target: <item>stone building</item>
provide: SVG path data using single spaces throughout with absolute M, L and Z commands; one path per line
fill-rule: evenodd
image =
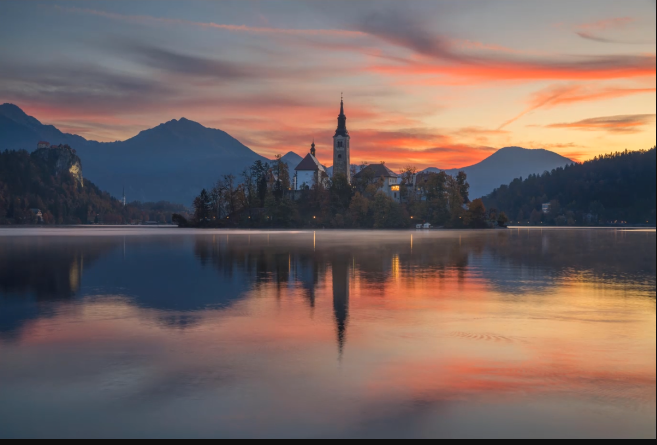
M 382 180 L 381 192 L 382 191 L 391 198 L 397 201 L 401 201 L 400 188 L 400 179 L 399 175 L 395 173 L 383 164 L 369 164 L 354 176 L 357 181 L 375 184 Z

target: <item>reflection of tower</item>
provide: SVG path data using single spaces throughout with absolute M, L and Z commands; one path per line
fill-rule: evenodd
M 349 257 L 338 257 L 332 264 L 333 298 L 334 315 L 336 320 L 339 352 L 341 357 L 346 339 L 346 332 L 349 304 Z

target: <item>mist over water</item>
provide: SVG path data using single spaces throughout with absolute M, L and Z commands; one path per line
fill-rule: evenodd
M 202 231 L 154 228 L 74 228 L 66 229 L 0 229 L 0 437 L 640 437 L 655 438 L 656 342 L 656 231 L 515 229 L 480 231 L 328 231 L 308 232 Z

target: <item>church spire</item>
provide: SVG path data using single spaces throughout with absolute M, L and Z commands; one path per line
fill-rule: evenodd
M 343 98 L 341 97 L 340 113 L 338 117 L 338 126 L 336 130 L 336 136 L 348 136 L 348 132 L 346 126 L 346 117 L 344 113 L 344 107 Z
M 314 138 L 313 137 L 313 141 L 311 145 L 310 154 L 314 157 L 316 157 L 316 151 Z

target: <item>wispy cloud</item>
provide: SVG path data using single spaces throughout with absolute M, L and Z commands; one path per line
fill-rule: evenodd
M 584 102 L 610 99 L 632 95 L 646 93 L 655 93 L 656 88 L 631 88 L 609 87 L 599 87 L 577 84 L 571 84 L 569 85 L 558 85 L 549 87 L 541 90 L 533 94 L 530 98 L 528 107 L 519 114 L 502 124 L 498 129 L 502 129 L 531 112 L 541 108 L 546 108 L 578 102 Z
M 640 131 L 641 127 L 647 126 L 655 120 L 655 114 L 637 114 L 635 115 L 624 115 L 601 117 L 585 119 L 580 121 L 568 123 L 559 123 L 547 125 L 547 128 L 565 128 L 588 131 L 603 131 L 611 133 L 635 133 Z
M 641 44 L 654 43 L 654 40 L 650 41 L 636 41 L 617 39 L 601 36 L 600 34 L 610 30 L 621 30 L 636 24 L 636 20 L 630 17 L 621 17 L 617 18 L 605 19 L 594 22 L 581 24 L 576 27 L 575 32 L 578 36 L 584 39 L 605 43 Z
M 179 19 L 157 17 L 146 15 L 129 15 L 93 9 L 55 6 L 58 9 L 66 12 L 91 15 L 107 18 L 107 19 L 138 23 L 145 23 L 171 25 L 183 25 L 206 29 L 212 29 L 236 32 L 263 34 L 277 34 L 317 36 L 321 35 L 328 36 L 348 36 L 355 37 L 364 35 L 362 32 L 356 31 L 336 29 L 297 29 L 266 27 L 257 27 L 242 25 L 220 24 L 209 22 L 202 22 Z

